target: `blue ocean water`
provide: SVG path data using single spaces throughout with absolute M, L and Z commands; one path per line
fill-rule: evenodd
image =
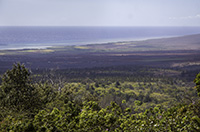
M 32 48 L 42 48 L 50 46 L 59 46 L 76 45 L 91 44 L 111 42 L 124 41 L 131 41 L 143 39 L 153 38 L 168 37 L 188 35 L 195 34 L 200 34 L 200 27 L 0 27 L 0 49 L 9 49 Z

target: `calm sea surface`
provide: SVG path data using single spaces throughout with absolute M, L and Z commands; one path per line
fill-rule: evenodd
M 111 42 L 122 41 L 129 41 L 153 38 L 167 37 L 180 36 L 194 34 L 200 34 L 200 27 L 0 27 L 0 49 L 10 49 L 33 48 L 43 48 L 51 46 L 59 46 L 76 45 L 91 44 Z

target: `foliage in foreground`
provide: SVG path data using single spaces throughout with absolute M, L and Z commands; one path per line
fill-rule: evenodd
M 22 65 L 18 64 L 13 66 L 13 70 L 9 70 L 3 75 L 2 82 L 0 89 L 1 108 L 0 121 L 0 131 L 17 131 L 23 132 L 39 131 L 37 132 L 46 131 L 58 132 L 67 131 L 78 131 L 83 132 L 96 131 L 94 132 L 103 131 L 140 131 L 142 132 L 147 131 L 151 132 L 162 131 L 200 131 L 200 106 L 199 102 L 195 102 L 188 104 L 182 104 L 174 106 L 170 108 L 165 108 L 160 105 L 146 109 L 145 111 L 141 112 L 138 108 L 141 102 L 136 99 L 134 109 L 123 99 L 121 103 L 111 102 L 109 106 L 102 107 L 99 102 L 91 92 L 88 93 L 83 91 L 77 92 L 78 91 L 77 87 L 70 86 L 61 88 L 56 85 L 53 86 L 46 83 L 41 83 L 33 84 L 30 79 L 30 72 Z M 194 81 L 199 95 L 200 83 L 200 75 L 199 73 Z M 115 83 L 116 87 L 121 84 Z
M 9 130 L 18 131 L 78 131 L 82 132 L 95 131 L 139 131 L 143 132 L 144 131 L 199 131 L 199 116 L 195 115 L 196 105 L 183 106 L 179 106 L 175 107 L 165 110 L 158 106 L 150 109 L 147 109 L 144 113 L 131 114 L 129 107 L 124 110 L 122 110 L 116 103 L 112 102 L 111 105 L 106 108 L 99 108 L 98 104 L 92 100 L 88 102 L 84 102 L 82 109 L 81 109 L 71 102 L 67 104 L 62 110 L 55 108 L 52 111 L 42 110 L 31 119 L 28 119 L 20 116 L 16 117 L 9 116 L 4 119 L 1 123 L 1 131 L 11 131 Z

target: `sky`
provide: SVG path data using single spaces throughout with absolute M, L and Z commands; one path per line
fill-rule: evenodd
M 200 26 L 200 0 L 0 0 L 0 26 Z

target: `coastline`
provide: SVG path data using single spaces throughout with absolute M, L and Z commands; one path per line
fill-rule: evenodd
M 9 51 L 26 50 L 39 50 L 50 49 L 68 47 L 84 46 L 101 45 L 109 44 L 122 43 L 128 43 L 141 42 L 155 40 L 165 39 L 176 38 L 188 36 L 195 35 L 199 35 L 197 34 L 190 34 L 192 35 L 172 36 L 168 36 L 154 37 L 150 37 L 134 39 L 128 39 L 124 40 L 126 39 L 111 40 L 95 42 L 84 42 L 77 44 L 70 43 L 72 44 L 66 43 L 50 43 L 49 45 L 47 44 L 40 45 L 38 44 L 27 44 L 27 46 L 17 47 L 12 47 L 4 48 L 0 49 L 0 51 Z
M 168 38 L 177 37 L 196 34 L 200 34 L 200 27 L 142 27 L 61 27 L 54 26 L 48 27 L 43 26 L 41 27 L 34 26 L 10 27 L 0 27 L 0 51 L 7 50 L 11 50 L 34 49 L 44 49 L 56 47 L 78 46 L 91 45 L 103 44 L 112 43 L 127 42 L 125 43 L 135 42 L 148 41 L 154 39 L 161 39 Z
M 57 68 L 61 69 L 70 68 L 78 68 L 103 67 L 119 65 L 139 65 L 144 66 L 148 65 L 153 66 L 168 66 L 170 67 L 186 65 L 186 66 L 195 65 L 199 66 L 200 58 L 199 60 L 200 48 L 200 34 L 195 35 L 183 36 L 176 37 L 164 38 L 154 38 L 145 40 L 135 41 L 123 41 L 103 43 L 87 44 L 81 45 L 63 46 L 59 46 L 43 47 L 43 49 L 35 49 L 29 48 L 23 49 L 1 50 L 0 53 L 0 61 L 1 63 L 0 68 L 4 69 L 8 69 L 13 63 L 20 62 L 25 64 L 30 67 L 35 68 L 39 68 L 43 69 L 48 68 Z

